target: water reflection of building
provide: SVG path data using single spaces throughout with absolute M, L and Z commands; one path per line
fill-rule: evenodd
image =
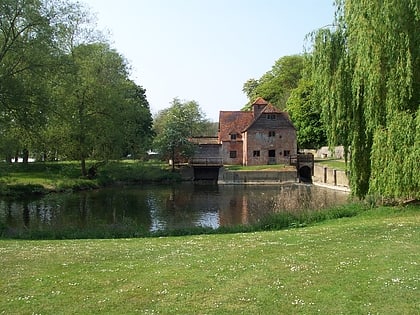
M 221 226 L 229 226 L 248 223 L 248 207 L 247 196 L 236 192 L 235 189 L 228 189 L 228 192 L 224 191 L 225 193 L 220 196 L 220 203 L 219 220 Z
M 247 189 L 242 186 L 234 187 L 228 186 L 224 189 L 219 201 L 220 210 L 219 213 L 220 226 L 229 226 L 241 224 L 253 224 L 261 218 L 274 213 L 286 211 L 288 212 L 303 211 L 314 211 L 338 204 L 344 204 L 347 200 L 348 194 L 342 192 L 334 191 L 310 185 L 288 185 L 271 187 L 265 186 L 256 186 Z
M 12 202 L 0 201 L 0 224 L 4 224 L 9 229 L 15 231 L 29 227 L 35 229 L 58 228 L 56 229 L 71 228 L 94 229 L 98 226 L 105 227 L 126 226 L 130 228 L 138 227 L 151 230 L 162 229 L 187 228 L 196 226 L 217 227 L 252 223 L 273 212 L 317 209 L 345 203 L 348 197 L 347 193 L 309 185 L 269 185 L 196 185 L 189 183 L 181 183 L 173 187 L 169 186 L 133 187 L 121 189 L 109 189 L 85 192 L 80 194 L 60 194 L 47 196 L 41 199 L 29 202 L 26 206 L 22 200 Z
M 234 194 L 229 197 L 227 196 L 221 200 L 220 206 L 219 217 L 219 221 L 221 226 L 229 226 L 241 224 L 248 224 L 248 201 L 247 196 L 240 194 Z

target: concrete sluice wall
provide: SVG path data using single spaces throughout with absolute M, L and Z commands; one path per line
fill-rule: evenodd
M 224 168 L 220 168 L 218 178 L 218 184 L 269 184 L 290 183 L 294 183 L 298 182 L 298 176 L 297 171 L 233 171 L 229 171 Z
M 341 170 L 337 170 L 320 165 L 315 164 L 314 166 L 313 183 L 318 184 L 322 184 L 328 186 L 333 186 L 338 188 L 349 189 L 349 181 L 346 172 Z

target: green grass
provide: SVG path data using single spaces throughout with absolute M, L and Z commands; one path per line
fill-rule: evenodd
M 419 232 L 420 218 L 418 206 L 403 208 L 375 208 L 355 217 L 329 221 L 306 228 L 267 232 L 137 239 L 42 241 L 0 240 L 0 313 L 9 314 L 180 314 L 419 314 L 419 281 L 420 241 Z
M 345 159 L 337 159 L 333 158 L 331 159 L 319 159 L 315 160 L 315 163 L 318 163 L 328 167 L 331 168 L 338 170 L 342 170 L 344 171 L 349 168 L 348 167 L 348 164 L 346 169 Z

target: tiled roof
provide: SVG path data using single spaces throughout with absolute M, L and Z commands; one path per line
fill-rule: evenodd
M 249 111 L 220 111 L 219 118 L 219 141 L 226 141 L 230 140 L 230 134 L 237 134 L 239 138 L 241 138 L 241 134 L 244 129 L 252 122 L 253 118 L 253 112 Z
M 251 104 L 254 105 L 266 105 L 269 103 L 261 97 L 259 97 Z

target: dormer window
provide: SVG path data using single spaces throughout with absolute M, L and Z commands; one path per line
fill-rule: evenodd
M 276 120 L 276 114 L 267 114 L 267 119 L 274 120 Z
M 237 134 L 230 134 L 231 141 L 232 140 L 236 140 L 237 138 Z

